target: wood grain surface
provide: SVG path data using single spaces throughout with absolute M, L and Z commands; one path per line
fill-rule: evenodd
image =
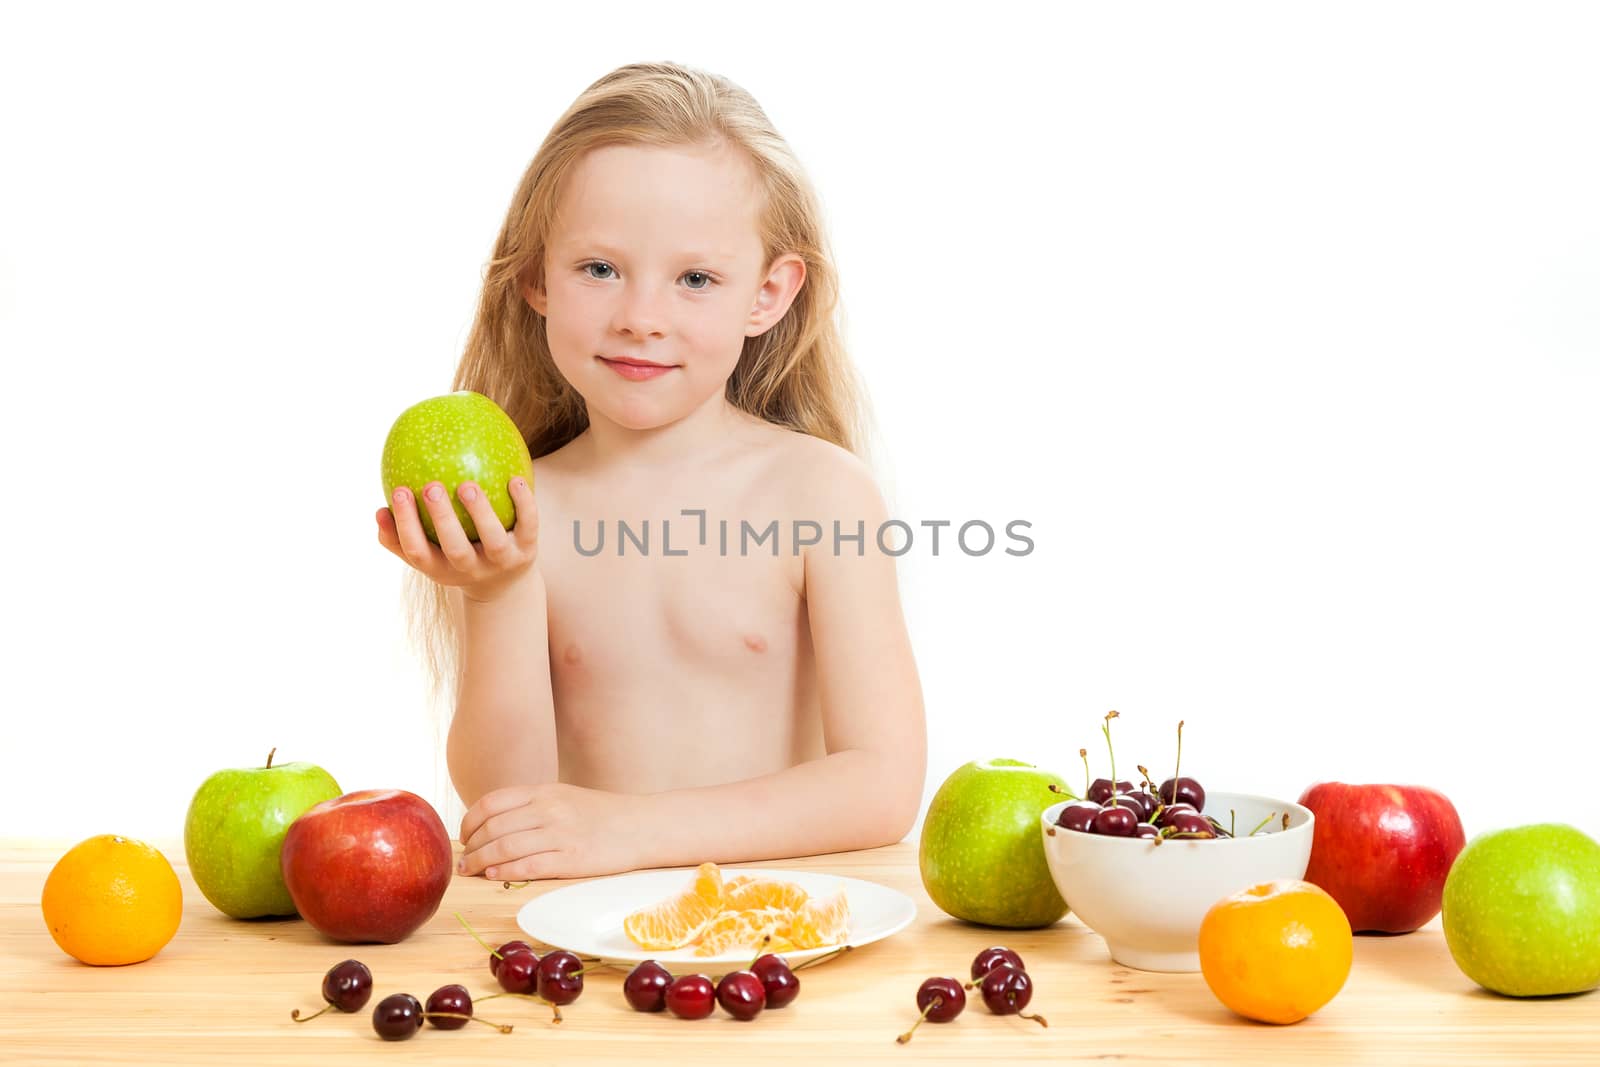
M 1354 969 L 1341 995 L 1311 1019 L 1286 1028 L 1253 1023 L 1232 1015 L 1213 998 L 1200 975 L 1147 974 L 1111 963 L 1102 940 L 1071 917 L 1044 931 L 1000 931 L 957 923 L 932 906 L 921 886 L 912 842 L 858 853 L 748 864 L 828 872 L 875 881 L 907 893 L 918 903 L 918 920 L 902 934 L 800 973 L 803 989 L 795 1004 L 742 1024 L 721 1013 L 698 1023 L 630 1011 L 620 993 L 622 971 L 595 973 L 558 1026 L 541 1005 L 504 998 L 481 1005 L 480 1014 L 515 1025 L 509 1036 L 475 1024 L 454 1033 L 429 1028 L 406 1042 L 382 1042 L 371 1030 L 368 1010 L 293 1023 L 290 1010 L 319 1008 L 321 976 L 332 964 L 354 955 L 373 969 L 375 997 L 409 991 L 423 1000 L 437 986 L 458 981 L 477 994 L 495 991 L 483 950 L 451 916 L 457 910 L 493 944 L 520 935 L 513 918 L 524 901 L 563 882 L 513 890 L 475 878 L 456 878 L 434 919 L 402 944 L 350 946 L 329 942 L 300 920 L 233 921 L 216 912 L 195 889 L 178 842 L 155 842 L 176 866 L 186 894 L 183 923 L 175 939 L 153 960 L 129 967 L 99 968 L 78 964 L 55 947 L 39 914 L 39 895 L 48 870 L 72 842 L 0 842 L 0 1062 L 8 1064 L 124 1063 L 229 1065 L 387 1063 L 680 1063 L 1010 1061 L 1145 1064 L 1442 1064 L 1600 1064 L 1600 994 L 1518 1001 L 1482 992 L 1455 968 L 1436 922 L 1410 936 L 1357 939 Z M 988 1013 L 975 996 L 957 1021 L 923 1026 L 908 1046 L 894 1040 L 915 1019 L 914 992 L 924 977 L 964 976 L 975 952 L 998 942 L 1022 953 L 1037 987 L 1031 1009 L 1048 1017 L 1050 1027 Z

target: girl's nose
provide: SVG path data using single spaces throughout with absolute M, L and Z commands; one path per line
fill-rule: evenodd
M 629 287 L 620 299 L 613 317 L 613 329 L 622 334 L 639 337 L 663 336 L 666 325 L 666 314 L 663 304 L 663 296 L 645 286 Z

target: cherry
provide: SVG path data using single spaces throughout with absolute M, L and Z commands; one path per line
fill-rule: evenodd
M 377 1004 L 372 1015 L 372 1024 L 376 1032 L 385 1040 L 404 1040 L 414 1035 L 424 1024 L 424 1009 L 422 1003 L 409 993 L 397 993 L 386 997 Z
M 1085 800 L 1072 802 L 1063 807 L 1056 820 L 1057 825 L 1077 832 L 1090 832 L 1090 824 L 1095 816 L 1101 809 L 1099 804 Z
M 753 1020 L 766 1006 L 765 986 L 761 979 L 750 970 L 730 972 L 718 982 L 715 993 L 718 1003 L 734 1018 L 743 1021 Z
M 1147 820 L 1155 811 L 1159 803 L 1156 797 L 1147 791 L 1139 790 L 1122 795 L 1115 798 L 1115 804 L 1133 809 L 1141 822 Z
M 666 1009 L 665 993 L 673 978 L 669 971 L 655 960 L 646 960 L 637 965 L 626 977 L 623 984 L 624 998 L 633 1009 L 640 1012 L 660 1012 Z
M 566 950 L 557 950 L 546 955 L 539 960 L 536 971 L 536 988 L 538 996 L 556 1005 L 566 1005 L 576 1000 L 583 992 L 582 962 L 578 956 Z
M 433 992 L 427 1000 L 424 1014 L 427 1020 L 439 1029 L 452 1030 L 463 1028 L 472 1016 L 472 998 L 467 989 L 458 983 L 441 987 Z
M 1138 838 L 1153 839 L 1160 839 L 1162 835 L 1160 829 L 1151 823 L 1145 822 L 1140 822 L 1135 827 L 1134 836 Z
M 1179 812 L 1171 817 L 1166 826 L 1177 835 L 1192 835 L 1196 837 L 1215 838 L 1217 834 L 1211 821 L 1201 814 L 1194 812 Z
M 767 954 L 758 958 L 749 969 L 761 980 L 765 992 L 767 1009 L 772 1010 L 784 1008 L 797 998 L 800 988 L 800 981 L 783 957 L 771 954 Z
M 1204 788 L 1194 778 L 1186 777 L 1170 778 L 1163 782 L 1159 788 L 1159 795 L 1164 804 L 1185 803 L 1193 806 L 1198 810 L 1203 809 L 1206 795 Z
M 1018 1014 L 1043 1026 L 1048 1025 L 1044 1018 L 1038 1015 L 1027 1015 L 1023 1010 L 1032 998 L 1032 980 L 1024 970 L 1007 965 L 1001 965 L 986 975 L 981 984 L 980 991 L 986 1006 L 996 1015 Z
M 1156 818 L 1156 825 L 1161 828 L 1170 825 L 1172 819 L 1179 814 L 1185 812 L 1198 814 L 1198 810 L 1188 803 L 1177 803 L 1163 806 L 1158 812 Z
M 1114 782 L 1110 779 L 1098 778 L 1090 786 L 1086 795 L 1087 800 L 1101 806 L 1111 799 L 1113 792 L 1120 794 L 1131 793 L 1134 789 L 1133 783 L 1129 781 L 1118 781 Z
M 971 965 L 970 971 L 971 977 L 975 982 L 999 965 L 1008 964 L 1019 969 L 1026 969 L 1019 954 L 1012 950 L 1001 946 L 993 946 L 978 953 Z M 973 984 L 969 983 L 967 987 L 971 988 Z
M 960 982 L 953 978 L 945 977 L 933 977 L 925 980 L 919 987 L 916 996 L 916 1003 L 922 1015 L 911 1028 L 897 1038 L 897 1043 L 903 1044 L 910 1041 L 915 1030 L 924 1021 L 942 1023 L 951 1021 L 961 1013 L 966 1003 L 966 995 Z
M 372 990 L 372 976 L 370 971 L 362 962 L 352 959 L 347 959 L 329 969 L 324 976 L 321 990 L 325 1005 L 315 1013 L 302 1018 L 298 1009 L 291 1010 L 291 1018 L 303 1023 L 322 1014 L 331 1008 L 342 1012 L 353 1013 L 363 1008 L 370 998 Z
M 1091 825 L 1093 833 L 1110 836 L 1132 837 L 1139 820 L 1134 810 L 1124 807 L 1114 806 L 1102 809 L 1093 819 Z
M 504 956 L 514 950 L 522 950 L 537 955 L 528 943 L 519 939 L 506 942 L 497 949 L 490 952 L 489 959 L 489 969 L 492 976 L 498 978 L 499 968 Z
M 537 975 L 541 960 L 531 950 L 514 950 L 505 954 L 498 968 L 497 979 L 502 989 L 509 993 L 526 995 L 534 992 L 537 984 Z
M 714 988 L 709 978 L 702 974 L 678 976 L 667 987 L 664 997 L 667 1010 L 682 1019 L 702 1019 L 712 1014 L 716 1001 Z

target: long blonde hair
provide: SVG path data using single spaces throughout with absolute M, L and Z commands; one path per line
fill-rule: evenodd
M 760 230 L 766 263 L 791 252 L 804 258 L 806 281 L 783 319 L 760 336 L 748 338 L 727 387 L 727 399 L 740 409 L 778 425 L 819 437 L 860 455 L 865 450 L 865 406 L 838 325 L 838 283 L 816 195 L 796 156 L 749 93 L 725 78 L 667 62 L 630 64 L 605 75 L 582 93 L 554 125 L 521 178 L 486 271 L 479 307 L 451 388 L 477 391 L 496 401 L 520 427 L 536 460 L 570 442 L 588 426 L 583 398 L 559 374 L 549 350 L 544 321 L 522 298 L 524 284 L 542 284 L 545 252 L 564 178 L 588 150 L 609 145 L 691 146 L 723 143 L 745 154 L 765 195 Z M 421 654 L 434 695 L 452 690 L 459 665 L 458 637 L 443 586 L 408 569 L 406 595 L 411 637 Z

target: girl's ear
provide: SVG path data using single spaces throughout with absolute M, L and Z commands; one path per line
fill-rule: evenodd
M 546 316 L 547 295 L 543 286 L 526 280 L 519 285 L 519 291 L 522 297 L 529 307 L 541 316 Z
M 805 261 L 797 254 L 789 253 L 775 259 L 758 291 L 747 323 L 746 336 L 754 337 L 763 334 L 782 319 L 803 285 L 806 275 Z

